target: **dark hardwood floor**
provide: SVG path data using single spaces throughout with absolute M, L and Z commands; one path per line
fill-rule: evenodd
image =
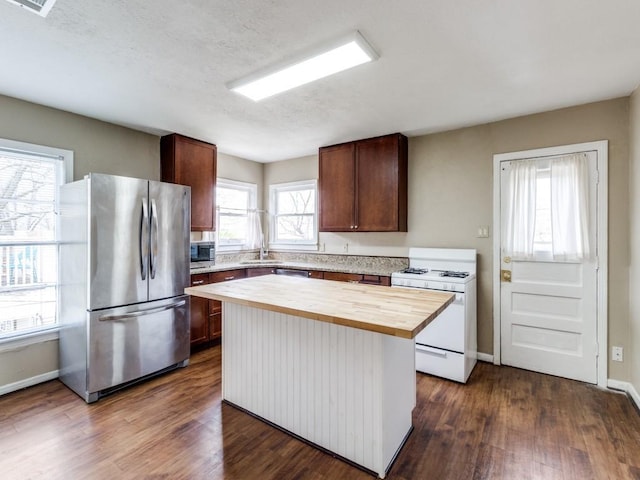
M 7 479 L 312 479 L 370 479 L 374 477 L 307 445 L 221 402 L 220 381 L 220 346 L 193 355 L 190 366 L 114 394 L 90 406 L 56 380 L 0 397 L 0 478 Z M 415 428 L 388 475 L 388 479 L 640 479 L 640 416 L 626 395 L 604 391 L 588 385 L 511 368 L 479 363 L 466 386 L 418 373 L 418 398 L 414 416 Z

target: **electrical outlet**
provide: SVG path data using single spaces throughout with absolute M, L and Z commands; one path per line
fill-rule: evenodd
M 623 347 L 616 346 L 612 346 L 612 360 L 615 361 L 622 362 L 623 360 Z
M 476 237 L 479 238 L 488 238 L 489 236 L 489 226 L 479 226 L 477 230 L 477 234 Z

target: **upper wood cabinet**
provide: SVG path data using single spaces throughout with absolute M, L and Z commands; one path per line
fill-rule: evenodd
M 191 231 L 215 231 L 215 195 L 217 151 L 215 145 L 176 134 L 172 134 L 161 138 L 161 181 L 191 186 Z
M 319 231 L 361 231 L 366 232 L 407 231 L 407 138 L 399 133 L 326 147 L 321 147 L 319 151 Z

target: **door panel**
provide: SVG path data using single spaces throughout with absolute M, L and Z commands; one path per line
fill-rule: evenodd
M 356 227 L 358 231 L 399 231 L 399 220 L 398 216 L 400 211 L 398 190 L 399 186 L 398 141 L 396 137 L 383 137 L 357 143 L 356 153 L 357 163 L 357 184 L 356 215 L 357 223 Z M 393 192 L 382 196 L 381 192 Z
M 141 252 L 147 252 L 149 247 L 148 238 L 145 234 L 148 220 L 148 181 L 139 179 L 97 174 L 91 174 L 90 193 L 89 286 L 89 310 L 146 302 L 148 297 L 146 265 L 141 258 Z
M 150 181 L 149 186 L 149 199 L 151 223 L 151 251 L 149 285 L 149 300 L 167 298 L 183 294 L 190 281 L 189 274 L 190 253 L 189 249 L 190 199 L 190 188 L 179 185 Z
M 352 231 L 355 225 L 354 211 L 355 185 L 355 147 L 353 143 L 330 147 L 321 148 L 319 155 L 319 231 Z
M 501 363 L 513 366 L 592 383 L 597 383 L 597 274 L 595 254 L 589 259 L 577 262 L 561 262 L 551 260 L 549 252 L 535 252 L 534 258 L 526 261 L 509 258 L 504 255 L 501 261 L 501 269 L 510 272 L 510 281 L 503 280 L 500 287 L 501 309 L 500 313 Z M 589 152 L 590 173 L 589 236 L 590 245 L 596 246 L 596 161 L 595 152 Z M 508 165 L 503 165 L 501 186 L 502 230 L 508 212 Z

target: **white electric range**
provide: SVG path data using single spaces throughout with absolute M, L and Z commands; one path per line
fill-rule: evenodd
M 416 336 L 416 370 L 464 383 L 466 382 L 477 361 L 477 332 L 476 249 L 409 248 L 409 268 L 392 274 L 391 283 L 392 287 L 418 288 L 430 290 L 454 292 L 457 299 Z

